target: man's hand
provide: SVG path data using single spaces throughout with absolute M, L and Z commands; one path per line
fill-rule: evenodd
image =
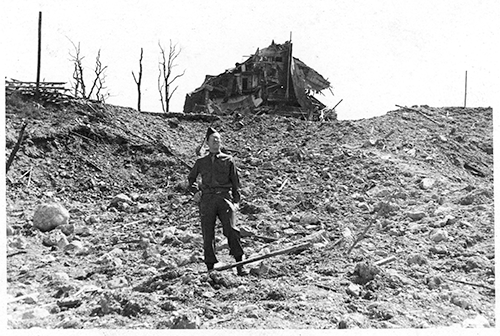
M 202 195 L 201 191 L 199 191 L 195 193 L 193 197 L 194 202 L 196 203 L 200 203 L 201 199 L 201 195 Z
M 197 156 L 200 156 L 201 154 L 201 150 L 203 146 L 204 145 L 201 145 L 197 146 L 197 147 L 195 151 Z
M 190 185 L 188 185 L 187 190 L 189 192 L 194 194 L 198 192 L 199 190 L 198 184 L 195 182 L 194 182 Z

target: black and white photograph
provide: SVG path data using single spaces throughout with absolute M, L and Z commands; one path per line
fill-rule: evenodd
M 498 1 L 361 0 L 315 1 L 139 0 L 79 1 L 5 0 L 0 6 L 2 30 L 3 123 L 2 212 L 6 229 L 2 229 L 1 326 L 7 335 L 45 335 L 75 333 L 103 335 L 158 333 L 170 328 L 190 333 L 263 335 L 324 334 L 343 328 L 350 334 L 437 334 L 494 335 L 497 328 L 494 163 L 494 135 L 500 123 L 494 112 L 500 91 L 498 56 L 500 5 Z

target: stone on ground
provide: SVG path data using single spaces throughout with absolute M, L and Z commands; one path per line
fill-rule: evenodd
M 69 212 L 59 203 L 45 203 L 38 206 L 35 210 L 33 221 L 33 226 L 37 228 L 43 232 L 47 232 L 52 230 L 61 225 L 68 224 L 70 216 Z

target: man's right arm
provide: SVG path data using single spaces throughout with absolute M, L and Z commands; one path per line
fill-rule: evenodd
M 188 176 L 188 191 L 195 193 L 198 191 L 198 187 L 196 184 L 196 180 L 199 173 L 198 168 L 199 166 L 198 159 L 195 163 Z

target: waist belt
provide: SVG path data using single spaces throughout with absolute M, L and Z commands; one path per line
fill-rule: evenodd
M 202 190 L 202 193 L 205 194 L 218 194 L 229 193 L 230 189 L 228 188 L 209 188 Z

